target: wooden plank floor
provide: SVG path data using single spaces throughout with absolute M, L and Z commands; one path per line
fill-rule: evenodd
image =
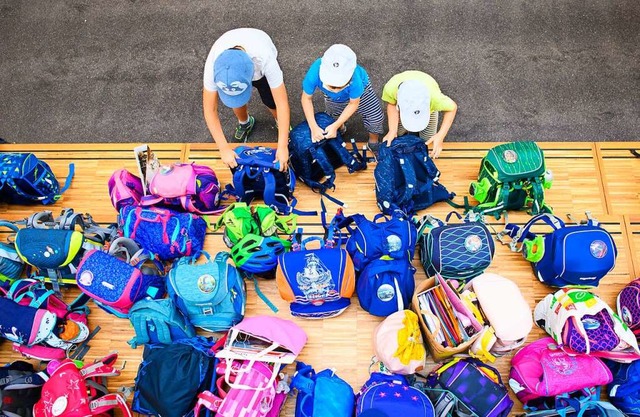
M 636 190 L 640 161 L 629 154 L 628 148 L 640 148 L 640 144 L 544 143 L 539 144 L 544 149 L 548 168 L 553 171 L 554 185 L 547 193 L 547 200 L 559 217 L 569 213 L 580 219 L 589 209 L 612 234 L 619 250 L 616 268 L 603 280 L 596 292 L 613 306 L 617 294 L 623 286 L 640 273 L 640 196 Z M 76 174 L 71 187 L 59 202 L 45 208 L 56 212 L 65 207 L 71 207 L 80 212 L 90 212 L 99 223 L 115 222 L 116 214 L 108 199 L 107 181 L 114 170 L 124 167 L 135 173 L 136 169 L 131 144 L 49 144 L 45 145 L 0 145 L 0 151 L 34 152 L 49 163 L 62 183 L 67 174 L 69 161 L 76 164 Z M 362 311 L 354 295 L 351 307 L 340 317 L 318 321 L 294 319 L 307 332 L 309 340 L 299 359 L 312 364 L 316 369 L 333 368 L 357 390 L 366 379 L 372 355 L 371 336 L 373 329 L 382 320 Z M 132 385 L 143 349 L 132 350 L 125 342 L 134 335 L 128 321 L 115 318 L 93 307 L 89 325 L 103 328 L 93 342 L 87 358 L 94 359 L 116 349 L 127 364 L 120 377 L 112 379 L 110 388 Z M 458 203 L 468 192 L 469 183 L 476 179 L 481 158 L 494 143 L 448 143 L 436 164 L 442 173 L 440 182 L 457 194 Z M 375 202 L 373 175 L 374 164 L 368 170 L 349 175 L 343 167 L 338 172 L 338 185 L 333 195 L 347 203 L 345 214 L 360 212 L 370 218 L 378 212 Z M 518 254 L 510 252 L 507 247 L 497 244 L 497 253 L 490 270 L 517 282 L 532 308 L 553 289 L 543 285 L 534 277 L 530 265 Z M 223 185 L 232 181 L 230 173 L 221 163 L 219 153 L 213 144 L 150 144 L 162 163 L 192 161 L 213 166 Z M 319 196 L 300 183 L 295 191 L 300 210 L 320 210 Z M 278 316 L 291 319 L 287 304 L 279 297 L 274 281 L 261 280 L 260 288 L 279 309 Z M 248 283 L 247 315 L 273 314 L 257 296 L 252 283 Z M 42 207 L 9 206 L 0 202 L 0 217 L 12 220 L 23 218 Z M 320 235 L 322 231 L 319 216 L 299 217 L 299 223 L 308 234 Z M 220 232 L 209 230 L 204 249 L 214 253 L 225 249 Z M 18 358 L 7 342 L 0 345 L 0 364 Z M 451 210 L 447 204 L 440 203 L 421 213 L 443 216 Z M 506 379 L 511 356 L 498 359 L 497 366 Z M 522 224 L 530 217 L 524 213 L 511 213 L 508 220 Z M 529 337 L 529 342 L 542 337 L 545 333 L 536 327 Z M 502 230 L 503 220 L 487 219 L 496 231 Z M 416 258 L 417 282 L 426 278 Z M 286 407 L 283 416 L 293 416 L 293 398 Z M 328 210 L 333 211 L 338 207 L 329 202 Z M 521 410 L 518 400 L 513 412 Z M 76 293 L 71 290 L 67 296 L 71 297 Z

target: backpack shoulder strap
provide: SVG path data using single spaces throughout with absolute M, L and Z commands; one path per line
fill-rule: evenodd
M 111 393 L 103 396 L 97 399 L 90 402 L 89 407 L 91 410 L 93 416 L 99 417 L 105 415 L 109 410 L 119 409 L 125 417 L 133 417 L 132 413 L 123 397 L 120 395 L 115 393 Z

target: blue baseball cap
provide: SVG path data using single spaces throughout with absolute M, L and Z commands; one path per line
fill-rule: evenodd
M 214 79 L 221 101 L 227 106 L 231 108 L 238 108 L 243 106 L 249 102 L 252 90 L 252 81 L 254 70 L 254 65 L 247 53 L 241 50 L 233 49 L 229 49 L 221 53 L 214 62 Z

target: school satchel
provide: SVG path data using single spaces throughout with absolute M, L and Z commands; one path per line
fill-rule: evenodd
M 0 153 L 0 201 L 3 201 L 16 204 L 41 203 L 45 205 L 52 204 L 59 200 L 64 192 L 70 187 L 74 172 L 74 163 L 69 164 L 69 172 L 62 188 L 50 167 L 46 162 L 38 158 L 32 153 Z
M 617 312 L 620 317 L 634 333 L 636 337 L 640 336 L 640 279 L 636 279 L 628 284 L 621 290 L 616 299 Z
M 552 183 L 552 174 L 546 168 L 543 152 L 534 141 L 519 141 L 518 142 L 504 143 L 492 148 L 482 160 L 477 182 L 471 182 L 469 193 L 480 203 L 472 210 L 486 214 L 490 214 L 499 219 L 502 212 L 508 210 L 517 210 L 526 209 L 530 214 L 551 213 L 551 208 L 545 202 L 544 190 L 550 188 Z
M 7 242 L 0 242 L 0 283 L 10 283 L 19 278 L 22 274 L 25 268 L 25 263 L 20 257 L 15 247 L 15 243 L 13 241 L 7 240 Z M 5 221 L 0 221 L 0 227 L 4 227 L 10 230 L 11 233 L 17 233 L 19 229 L 13 223 Z
M 394 139 L 390 146 L 383 146 L 379 147 L 378 161 L 374 174 L 377 205 L 383 213 L 389 214 L 398 209 L 406 213 L 413 213 L 429 207 L 437 202 L 449 200 L 453 198 L 455 194 L 451 193 L 439 182 L 440 172 L 433 161 L 429 156 L 427 148 L 423 140 L 416 136 L 408 134 Z
M 196 258 L 183 258 L 175 262 L 169 274 L 167 285 L 169 296 L 194 326 L 213 332 L 225 331 L 240 322 L 244 316 L 246 300 L 246 290 L 244 282 L 240 274 L 235 267 L 227 263 L 229 252 L 219 252 L 213 260 L 208 253 L 203 252 L 206 259 L 204 263 L 196 263 Z
M 435 417 L 434 407 L 428 397 L 420 390 L 410 385 L 405 376 L 401 375 L 373 372 L 363 386 L 357 395 L 356 408 L 356 417 L 367 415 L 376 416 L 380 414 L 368 413 L 368 411 L 375 410 L 384 413 L 383 416 L 424 417 Z
M 330 236 L 327 240 L 313 236 L 300 241 L 301 230 L 294 239 L 292 247 L 297 249 L 279 256 L 276 274 L 276 281 L 279 292 L 282 298 L 290 303 L 291 315 L 306 318 L 325 318 L 334 317 L 345 311 L 350 304 L 350 300 L 355 288 L 355 273 L 352 260 L 346 250 L 340 247 L 334 247 Z M 308 249 L 307 244 L 317 240 L 320 244 L 320 248 Z
M 532 218 L 525 226 L 521 227 L 511 223 L 507 224 L 504 231 L 500 233 L 500 237 L 507 235 L 512 238 L 510 245 L 512 251 L 522 251 L 524 258 L 531 262 L 534 271 L 539 280 L 544 284 L 555 287 L 575 286 L 588 287 L 597 287 L 600 280 L 614 268 L 618 250 L 610 233 L 600 226 L 599 222 L 588 215 L 588 219 L 585 223 L 576 225 L 567 225 L 559 217 L 549 214 L 542 214 Z M 553 229 L 545 235 L 532 233 L 531 228 L 538 224 L 545 224 Z
M 484 223 L 481 216 L 471 213 L 464 217 L 456 212 L 450 212 L 444 222 L 430 215 L 424 216 L 419 223 L 419 241 L 421 263 L 428 277 L 439 273 L 443 278 L 467 281 L 479 275 L 491 265 L 495 251 L 495 246 L 490 232 Z M 448 223 L 453 213 L 457 216 L 461 223 Z

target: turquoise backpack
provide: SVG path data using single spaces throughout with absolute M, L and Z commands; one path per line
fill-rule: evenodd
M 128 317 L 135 331 L 135 337 L 131 339 L 128 343 L 134 349 L 138 346 L 153 343 L 170 344 L 177 340 L 195 337 L 197 335 L 193 326 L 188 320 L 176 307 L 171 299 L 166 298 L 157 300 L 151 299 L 144 299 L 136 302 L 130 310 Z
M 312 367 L 302 362 L 297 362 L 296 371 L 290 387 L 298 391 L 295 410 L 295 417 L 352 417 L 355 405 L 355 398 L 354 393 L 350 385 L 342 379 L 337 376 L 334 371 L 330 369 L 324 370 L 316 374 Z

